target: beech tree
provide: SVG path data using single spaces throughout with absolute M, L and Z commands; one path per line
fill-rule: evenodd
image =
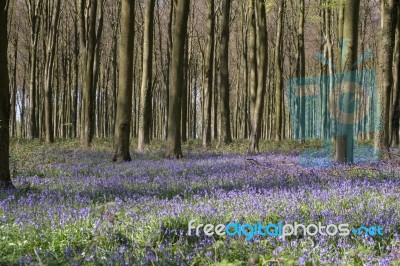
M 130 144 L 130 134 L 132 115 L 132 101 L 133 79 L 133 63 L 134 29 L 135 2 L 131 0 L 122 0 L 121 11 L 121 36 L 119 50 L 119 80 L 118 93 L 117 108 L 115 128 L 113 161 L 131 161 L 130 150 L 129 152 Z
M 25 0 L 29 17 L 30 29 L 30 38 L 29 61 L 29 69 L 30 73 L 29 82 L 29 125 L 28 138 L 31 139 L 38 138 L 39 136 L 37 118 L 37 91 L 38 93 L 37 84 L 37 74 L 38 70 L 37 61 L 37 56 L 38 44 L 40 29 L 43 1 L 39 0 Z
M 395 46 L 394 65 L 393 74 L 394 78 L 393 85 L 394 86 L 393 91 L 393 103 L 392 124 L 392 135 L 391 143 L 393 147 L 399 146 L 400 142 L 400 17 L 399 19 L 400 13 L 400 4 L 398 4 L 397 11 L 397 24 L 396 29 Z
M 104 1 L 102 0 L 100 13 L 99 26 L 97 27 L 98 0 L 79 0 L 80 6 L 79 4 L 80 34 L 80 43 L 82 78 L 82 88 L 83 86 L 82 101 L 81 128 L 81 143 L 86 146 L 90 146 L 93 138 L 94 132 L 95 99 L 96 93 L 98 62 L 97 63 L 98 51 L 98 46 L 100 42 L 102 27 L 102 23 L 103 7 Z
M 253 57 L 252 67 L 256 66 L 258 61 L 257 74 L 257 80 L 251 82 L 257 84 L 252 85 L 252 96 L 256 99 L 252 101 L 253 107 L 251 135 L 250 140 L 249 152 L 252 153 L 259 152 L 259 141 L 261 137 L 262 116 L 264 111 L 264 98 L 266 89 L 267 75 L 268 50 L 267 43 L 266 13 L 265 4 L 263 0 L 256 0 L 257 20 L 258 28 L 257 26 L 258 32 L 257 44 L 258 52 L 258 60 L 255 61 Z M 251 21 L 252 27 L 252 31 L 256 31 L 255 23 Z M 254 54 L 254 47 L 249 48 L 252 49 Z M 254 45 L 252 39 L 251 44 Z M 255 12 L 252 9 L 251 12 Z
M 380 110 L 379 118 L 381 125 L 376 137 L 376 147 L 379 152 L 380 157 L 384 160 L 390 160 L 390 155 L 389 149 L 390 147 L 390 130 L 389 126 L 390 120 L 390 107 L 392 104 L 391 99 L 393 87 L 393 59 L 395 39 L 395 32 L 397 16 L 397 6 L 400 4 L 395 0 L 382 0 L 381 3 L 382 25 L 382 36 L 380 46 L 379 78 L 380 80 L 379 92 Z
M 279 4 L 278 9 L 278 20 L 276 29 L 275 52 L 275 60 L 274 58 L 275 63 L 274 67 L 275 73 L 275 93 L 276 91 L 275 100 L 276 109 L 275 120 L 275 137 L 276 141 L 280 141 L 282 139 L 283 117 L 284 116 L 283 111 L 283 78 L 282 67 L 283 69 L 282 62 L 283 59 L 282 54 L 283 28 L 283 20 L 284 16 L 285 0 L 278 0 Z
M 346 44 L 346 49 L 342 51 L 343 55 L 343 62 L 341 62 L 341 69 L 344 73 L 352 72 L 352 77 L 351 80 L 355 80 L 355 72 L 353 72 L 357 67 L 356 63 L 358 55 L 358 28 L 359 16 L 360 0 L 344 0 L 343 35 L 343 45 Z M 336 134 L 338 135 L 336 139 L 336 148 L 335 161 L 339 163 L 353 163 L 354 133 L 353 134 L 354 127 L 353 123 L 354 121 L 354 117 L 349 121 L 343 121 L 339 116 Z M 346 92 L 342 101 L 343 111 L 349 114 L 353 114 L 352 106 L 354 106 L 353 96 L 354 98 L 354 82 L 345 82 L 342 89 Z
M 232 141 L 231 127 L 230 114 L 230 92 L 229 67 L 229 47 L 230 29 L 229 25 L 230 21 L 230 12 L 231 0 L 222 0 L 222 10 L 221 29 L 220 62 L 220 67 L 219 71 L 220 85 L 221 111 L 221 137 L 220 143 L 224 145 L 229 145 Z
M 297 38 L 296 71 L 297 76 L 302 82 L 306 75 L 305 68 L 305 57 L 304 34 L 305 12 L 305 0 L 299 0 L 300 8 L 299 12 L 300 12 L 298 29 Z M 299 135 L 301 140 L 304 141 L 306 136 L 305 119 L 305 110 L 306 112 L 305 103 L 305 95 L 304 86 L 301 86 L 300 92 L 299 111 L 300 125 Z
M 138 150 L 143 151 L 145 147 L 150 141 L 150 128 L 152 117 L 152 80 L 153 56 L 154 22 L 154 16 L 155 0 L 146 0 L 146 11 L 144 29 L 143 54 L 143 70 L 141 92 L 141 96 L 139 118 L 139 127 Z
M 184 56 L 187 33 L 187 26 L 190 4 L 190 0 L 173 0 L 175 15 L 173 20 L 172 39 L 172 53 L 171 57 L 170 80 L 169 98 L 168 119 L 167 153 L 167 158 L 174 158 L 178 159 L 183 157 L 181 145 L 181 95 L 183 86 L 185 86 L 184 81 L 184 63 L 185 61 Z
M 45 139 L 47 143 L 54 143 L 53 114 L 53 91 L 52 87 L 53 83 L 54 61 L 58 31 L 60 8 L 61 0 L 46 0 L 46 8 L 45 27 L 45 31 L 47 35 L 46 49 L 45 70 L 44 85 L 45 83 L 45 126 L 46 130 L 45 135 Z
M 207 3 L 208 3 L 207 34 L 207 44 L 205 64 L 204 89 L 204 116 L 203 139 L 203 146 L 208 148 L 211 144 L 211 118 L 212 112 L 213 86 L 214 61 L 215 39 L 215 5 L 214 0 L 208 0 Z
M 9 188 L 13 186 L 11 180 L 9 164 L 9 131 L 10 109 L 9 77 L 8 68 L 8 37 L 7 30 L 8 12 L 7 7 L 8 0 L 0 0 L 0 140 L 0 189 L 5 188 Z

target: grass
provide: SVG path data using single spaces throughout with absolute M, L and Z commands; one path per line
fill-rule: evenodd
M 320 169 L 300 165 L 302 155 L 322 147 L 319 141 L 298 142 L 286 141 L 280 143 L 265 141 L 260 143 L 261 155 L 246 155 L 247 141 L 240 140 L 227 147 L 218 148 L 216 142 L 210 150 L 202 149 L 200 141 L 190 141 L 183 146 L 185 158 L 179 161 L 163 159 L 163 141 L 153 141 L 146 153 L 138 153 L 132 148 L 133 162 L 122 164 L 111 163 L 112 140 L 95 140 L 91 148 L 81 148 L 78 140 L 57 140 L 56 144 L 46 145 L 38 141 L 12 140 L 11 153 L 13 180 L 19 191 L 0 192 L 0 265 L 255 265 L 399 265 L 400 257 L 399 230 L 400 206 L 400 168 L 392 164 L 368 164 Z M 241 237 L 213 236 L 187 236 L 187 225 L 192 218 L 198 223 L 226 224 L 235 221 L 254 223 L 260 220 L 266 223 L 288 222 L 315 223 L 349 223 L 351 227 L 382 225 L 385 229 L 384 237 L 350 236 L 346 237 L 292 236 L 286 239 L 261 237 L 248 241 Z

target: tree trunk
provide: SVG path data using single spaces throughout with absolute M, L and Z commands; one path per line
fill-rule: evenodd
M 37 74 L 37 53 L 38 41 L 40 29 L 40 25 L 42 5 L 42 1 L 39 0 L 31 2 L 33 1 L 26 0 L 29 16 L 31 29 L 30 36 L 29 67 L 30 74 L 29 105 L 29 124 L 28 139 L 34 139 L 40 137 L 37 130 L 38 126 L 37 122 L 37 94 L 38 92 L 36 80 Z
M 258 44 L 257 42 L 258 50 L 258 60 L 257 77 L 256 94 L 256 98 L 255 105 L 253 109 L 254 112 L 252 118 L 252 127 L 250 140 L 249 153 L 254 153 L 259 152 L 259 141 L 261 137 L 262 118 L 264 111 L 264 101 L 266 89 L 266 83 L 268 56 L 267 38 L 266 15 L 266 10 L 264 1 L 260 0 L 256 0 L 256 4 L 258 27 Z
M 78 1 L 75 1 L 75 7 L 74 5 L 75 10 L 74 25 L 74 76 L 74 89 L 72 103 L 72 137 L 75 138 L 78 136 L 78 114 L 79 112 L 78 108 L 78 104 L 79 76 L 79 48 L 80 50 L 79 43 L 79 29 L 78 25 L 79 19 L 79 10 Z
M 132 101 L 133 79 L 133 54 L 134 48 L 134 20 L 135 12 L 134 1 L 128 0 L 122 0 L 121 15 L 121 37 L 119 51 L 119 67 L 120 71 L 119 76 L 118 99 L 115 128 L 113 161 L 131 161 L 130 150 L 129 152 L 130 144 L 130 131 L 132 115 Z
M 205 64 L 204 93 L 204 113 L 203 130 L 203 147 L 211 147 L 211 122 L 212 100 L 213 97 L 212 92 L 213 83 L 214 53 L 215 36 L 214 34 L 215 28 L 215 24 L 214 11 L 215 7 L 214 0 L 208 0 L 208 20 L 207 25 L 208 31 L 207 46 Z
M 0 140 L 0 189 L 5 188 L 9 188 L 13 187 L 11 180 L 9 164 L 9 130 L 10 108 L 9 78 L 8 67 L 8 44 L 7 23 L 8 19 L 7 0 L 1 0 L 0 3 Z
M 326 45 L 329 63 L 328 68 L 329 81 L 329 85 L 326 90 L 323 94 L 322 101 L 323 99 L 323 104 L 321 109 L 322 129 L 323 139 L 329 139 L 331 136 L 331 127 L 329 114 L 328 110 L 329 96 L 332 91 L 333 91 L 334 87 L 334 68 L 333 61 L 334 63 L 333 48 L 332 42 L 331 25 L 332 13 L 330 9 L 325 9 L 324 23 L 325 27 L 324 29 L 325 33 Z M 330 0 L 327 0 L 328 5 L 330 2 Z
M 276 106 L 275 127 L 275 138 L 278 142 L 282 139 L 283 109 L 283 85 L 282 62 L 282 50 L 283 28 L 283 22 L 284 4 L 284 0 L 279 0 L 278 17 L 278 21 L 276 33 L 275 61 L 275 83 L 276 97 L 275 102 Z
M 97 89 L 99 78 L 100 64 L 101 60 L 100 56 L 101 44 L 101 40 L 103 31 L 104 21 L 104 0 L 100 0 L 100 12 L 98 25 L 97 29 L 95 33 L 93 60 L 93 71 L 91 88 L 91 97 L 93 106 L 90 113 L 91 126 L 90 131 L 93 139 L 96 131 L 96 137 L 98 137 L 98 132 L 95 127 L 96 123 L 96 115 L 99 116 L 97 100 L 99 100 L 98 89 Z
M 339 0 L 338 21 L 337 29 L 338 39 L 337 63 L 336 63 L 338 76 L 336 83 L 339 84 L 341 83 L 341 77 L 343 60 L 342 55 L 343 40 L 344 18 L 344 0 Z M 334 139 L 334 152 L 335 160 L 338 161 L 337 158 L 343 157 L 345 155 L 339 153 L 339 151 L 343 153 L 343 149 L 339 148 L 342 144 L 342 140 L 340 136 L 337 136 L 337 124 L 336 120 L 338 116 L 338 103 L 333 90 L 331 95 L 333 102 L 333 108 L 334 116 L 335 120 L 333 124 Z
M 174 158 L 178 159 L 183 157 L 181 145 L 181 100 L 182 86 L 184 86 L 184 50 L 185 42 L 187 35 L 187 23 L 189 14 L 190 0 L 174 0 L 174 4 L 175 16 L 173 24 L 172 54 L 171 58 L 170 81 L 168 117 L 168 126 L 167 147 L 166 158 Z
M 80 44 L 81 50 L 82 82 L 83 87 L 82 102 L 81 129 L 81 143 L 86 146 L 90 146 L 93 138 L 93 111 L 95 107 L 95 100 L 93 96 L 94 87 L 93 86 L 94 74 L 96 31 L 97 4 L 97 0 L 89 0 L 88 7 L 85 6 L 87 0 L 80 0 Z
M 26 104 L 25 98 L 26 92 L 26 76 L 24 75 L 22 88 L 21 105 L 21 111 L 20 132 L 20 136 L 23 137 L 21 138 L 26 137 L 25 120 L 25 112 L 26 108 L 25 104 Z M 24 67 L 24 72 L 22 73 L 25 73 L 26 67 Z
M 299 24 L 297 36 L 297 61 L 296 74 L 299 79 L 300 77 L 301 88 L 300 88 L 299 111 L 299 115 L 300 123 L 298 124 L 299 128 L 299 137 L 301 141 L 304 141 L 306 137 L 306 131 L 305 127 L 306 125 L 305 121 L 306 115 L 306 109 L 305 105 L 306 101 L 305 96 L 304 82 L 305 74 L 305 55 L 304 36 L 305 4 L 304 0 L 299 0 L 300 7 L 300 11 Z
M 354 82 L 347 82 L 343 84 L 342 83 L 343 89 L 346 93 L 343 98 L 343 112 L 353 115 L 350 118 L 351 121 L 342 121 L 344 117 L 337 117 L 338 121 L 336 126 L 337 128 L 335 133 L 337 137 L 336 140 L 336 148 L 335 161 L 339 163 L 353 163 L 353 153 L 354 139 L 353 132 L 354 114 L 351 107 L 355 105 L 352 99 L 354 95 Z M 357 61 L 358 43 L 358 28 L 359 14 L 360 0 L 345 0 L 344 12 L 343 35 L 342 50 L 343 60 L 341 67 L 344 74 L 355 70 L 357 66 L 353 64 Z M 354 71 L 352 74 L 351 80 L 355 80 L 356 78 Z M 341 100 L 338 100 L 337 106 Z
M 250 26 L 249 35 L 249 46 L 250 76 L 250 81 L 249 86 L 250 96 L 250 127 L 252 131 L 253 125 L 253 121 L 254 109 L 256 104 L 257 92 L 257 34 L 256 25 L 255 2 L 256 0 L 249 0 L 249 22 Z
M 219 64 L 218 57 L 214 55 L 214 63 L 213 76 L 215 77 L 213 80 L 213 89 L 214 93 L 213 94 L 213 115 L 212 113 L 213 119 L 213 129 L 212 127 L 214 141 L 219 139 L 219 111 L 218 105 L 219 107 L 219 93 L 217 93 L 218 82 L 217 73 L 219 73 Z M 215 47 L 214 52 L 215 55 L 217 52 L 217 47 L 218 43 L 216 39 Z
M 172 27 L 174 15 L 174 3 L 172 0 L 169 12 L 168 28 L 167 53 L 166 63 L 167 67 L 166 82 L 165 99 L 164 124 L 164 134 L 163 139 L 167 141 L 168 137 L 168 125 L 169 107 L 170 85 L 170 73 L 171 65 L 172 43 Z
M 400 5 L 398 5 L 397 12 L 397 19 L 396 36 L 395 38 L 396 42 L 395 46 L 394 67 L 393 73 L 394 77 L 393 99 L 394 103 L 393 103 L 392 126 L 392 133 L 391 146 L 395 147 L 399 146 L 400 142 L 400 84 L 400 18 L 399 20 L 400 12 Z
M 16 123 L 17 123 L 16 114 L 17 108 L 16 110 L 17 95 L 17 91 L 18 87 L 17 83 L 18 53 L 18 33 L 14 40 L 14 62 L 12 78 L 13 83 L 11 93 L 11 104 L 10 123 L 10 127 L 11 133 L 10 133 L 13 137 L 17 136 Z
M 190 90 L 191 76 L 191 67 L 190 69 L 191 60 L 190 56 L 191 54 L 189 50 L 190 44 L 191 46 L 190 38 L 189 38 L 191 30 L 189 30 L 188 35 L 189 36 L 185 39 L 186 43 L 184 47 L 184 67 L 183 71 L 184 75 L 183 84 L 181 94 L 181 140 L 182 144 L 187 142 L 188 128 L 187 124 L 188 116 L 188 91 Z M 189 21 L 188 24 L 190 25 Z
M 390 146 L 390 129 L 389 131 L 390 114 L 391 98 L 393 87 L 393 58 L 395 38 L 395 31 L 397 16 L 397 12 L 398 0 L 382 0 L 382 23 L 383 27 L 382 32 L 382 36 L 380 46 L 380 55 L 379 57 L 380 61 L 379 72 L 380 82 L 379 91 L 380 109 L 379 120 L 381 124 L 379 132 L 376 132 L 376 136 L 375 140 L 376 148 L 382 160 L 390 160 L 390 154 L 389 150 Z
M 143 70 L 141 93 L 141 97 L 139 117 L 139 125 L 138 148 L 139 151 L 143 151 L 146 145 L 150 144 L 150 127 L 152 119 L 152 70 L 153 52 L 154 18 L 155 0 L 146 0 L 146 12 L 144 30 L 143 53 Z
M 52 86 L 54 67 L 54 61 L 56 46 L 56 42 L 58 30 L 58 25 L 60 10 L 60 0 L 47 0 L 48 12 L 46 20 L 47 24 L 46 28 L 47 30 L 47 46 L 45 68 L 45 78 L 44 82 L 45 88 L 45 139 L 48 144 L 54 142 L 53 119 L 53 112 L 52 103 L 53 99 L 52 92 Z M 56 127 L 58 126 L 56 123 Z
M 232 141 L 231 131 L 230 114 L 230 90 L 229 69 L 228 71 L 229 63 L 229 33 L 230 29 L 229 25 L 230 21 L 230 10 L 231 0 L 222 0 L 222 10 L 221 33 L 220 62 L 220 81 L 221 113 L 221 136 L 220 143 L 223 145 L 229 145 Z

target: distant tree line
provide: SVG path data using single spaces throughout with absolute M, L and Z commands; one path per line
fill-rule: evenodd
M 301 139 L 311 138 L 334 139 L 336 161 L 351 164 L 353 139 L 374 140 L 383 160 L 390 159 L 390 146 L 399 146 L 400 98 L 400 39 L 399 2 L 395 0 L 370 1 L 350 0 L 245 0 L 202 0 L 198 1 L 180 0 L 120 0 L 0 0 L 0 178 L 2 186 L 11 184 L 8 167 L 9 137 L 43 139 L 50 144 L 57 138 L 80 138 L 83 146 L 90 146 L 94 138 L 114 137 L 113 161 L 127 161 L 131 159 L 129 152 L 132 138 L 138 139 L 137 149 L 144 152 L 152 139 L 164 139 L 167 145 L 166 156 L 170 158 L 183 157 L 181 144 L 191 139 L 202 139 L 203 147 L 210 147 L 214 138 L 221 145 L 229 145 L 233 139 L 249 139 L 249 153 L 259 153 L 259 141 L 263 139 L 279 141 L 293 136 L 294 132 Z M 369 118 L 361 128 L 350 124 L 340 136 L 330 134 L 330 103 L 323 100 L 317 108 L 300 101 L 296 104 L 297 114 L 291 113 L 288 105 L 286 80 L 311 76 L 329 76 L 363 69 L 376 69 L 378 73 L 378 93 L 380 112 Z M 334 79 L 321 85 L 321 94 L 329 95 L 334 89 Z M 357 57 L 369 49 L 376 56 L 356 65 Z M 378 116 L 382 128 L 377 132 L 365 130 Z M 308 121 L 304 124 L 298 124 L 293 132 L 291 121 L 294 115 Z M 314 57 L 318 51 L 329 63 L 322 63 Z M 344 103 L 350 105 L 353 97 L 344 97 Z M 358 110 L 357 116 L 365 115 L 368 110 Z M 316 109 L 321 110 L 321 119 L 316 119 Z M 348 49 L 344 50 L 342 40 L 346 40 Z M 305 96 L 305 90 L 301 89 L 300 96 Z

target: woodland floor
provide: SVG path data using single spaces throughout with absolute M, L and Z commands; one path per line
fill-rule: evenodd
M 111 162 L 111 140 L 96 140 L 91 150 L 79 148 L 78 141 L 59 141 L 50 147 L 38 142 L 12 140 L 12 176 L 18 191 L 0 192 L 0 265 L 220 265 L 400 265 L 400 168 L 398 159 L 388 163 L 375 163 L 368 160 L 369 152 L 361 149 L 354 166 L 335 166 L 327 164 L 323 157 L 330 154 L 330 150 L 321 151 L 322 144 L 316 141 L 300 144 L 294 141 L 261 143 L 262 154 L 250 156 L 245 153 L 247 141 L 239 141 L 224 149 L 203 150 L 197 141 L 185 144 L 183 160 L 168 160 L 163 158 L 162 141 L 155 141 L 147 153 L 139 154 L 132 149 L 133 162 L 117 164 Z M 187 236 L 188 222 L 193 219 L 199 224 L 227 224 L 234 221 L 254 223 L 262 220 L 265 224 L 280 222 L 311 224 L 349 223 L 351 228 L 378 225 L 384 228 L 383 237 L 354 236 L 302 236 L 283 238 L 257 236 L 249 242 L 243 237 Z

